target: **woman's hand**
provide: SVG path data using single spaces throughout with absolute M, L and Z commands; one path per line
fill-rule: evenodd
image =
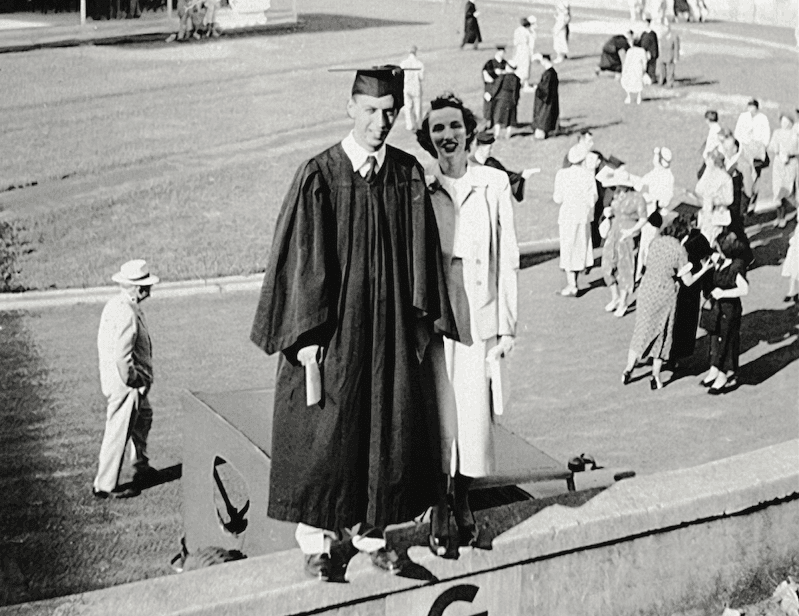
M 513 336 L 505 335 L 500 337 L 498 344 L 487 352 L 486 361 L 495 361 L 502 357 L 504 357 L 512 351 L 515 345 Z
M 711 297 L 716 300 L 718 300 L 724 297 L 724 290 L 721 289 L 717 287 L 711 291 Z

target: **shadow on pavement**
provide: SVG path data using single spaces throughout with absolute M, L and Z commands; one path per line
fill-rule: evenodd
M 796 220 L 790 222 L 782 229 L 773 226 L 773 220 L 776 215 L 773 211 L 763 214 L 759 214 L 752 218 L 755 227 L 748 226 L 747 233 L 753 248 L 754 261 L 749 270 L 764 266 L 781 264 L 788 250 L 788 242 L 795 228 Z
M 799 306 L 791 305 L 782 310 L 758 310 L 742 315 L 740 355 L 742 355 L 764 342 L 770 345 L 776 345 L 794 336 L 794 341 L 790 344 L 773 350 L 748 363 L 741 365 L 738 372 L 739 385 L 759 385 L 779 372 L 799 358 Z M 697 376 L 709 369 L 709 358 L 710 336 L 705 335 L 697 340 L 693 355 L 682 366 L 679 372 L 672 376 L 671 381 L 691 376 Z

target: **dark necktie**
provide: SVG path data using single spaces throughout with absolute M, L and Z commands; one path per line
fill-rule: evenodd
M 375 156 L 367 156 L 367 162 L 369 166 L 368 170 L 364 178 L 367 182 L 371 183 L 374 179 L 377 173 L 376 170 L 377 165 L 377 161 Z

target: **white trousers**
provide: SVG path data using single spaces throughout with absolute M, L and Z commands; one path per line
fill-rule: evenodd
M 98 472 L 94 482 L 94 488 L 99 491 L 110 492 L 117 487 L 126 447 L 129 439 L 132 443 L 131 454 L 131 462 L 136 467 L 145 467 L 150 463 L 146 450 L 147 439 L 152 423 L 152 410 L 147 397 L 148 387 L 136 388 L 122 387 L 108 395 L 106 425 L 99 456 Z
M 318 528 L 301 523 L 299 523 L 295 532 L 295 538 L 299 547 L 303 554 L 311 554 L 330 553 L 332 541 L 336 539 L 336 534 L 331 531 Z M 369 553 L 385 547 L 386 545 L 385 538 L 381 539 L 369 537 L 358 537 L 357 534 L 352 541 L 354 547 L 360 551 Z

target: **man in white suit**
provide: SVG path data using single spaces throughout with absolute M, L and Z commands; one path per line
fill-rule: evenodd
M 153 480 L 157 471 L 150 466 L 146 448 L 148 436 L 152 422 L 152 410 L 148 398 L 153 379 L 152 348 L 146 322 L 139 304 L 150 295 L 151 286 L 159 282 L 159 278 L 151 274 L 144 259 L 125 262 L 112 278 L 120 287 L 120 293 L 110 299 L 103 310 L 97 338 L 100 377 L 102 390 L 107 399 L 107 412 L 105 430 L 99 456 L 99 465 L 92 492 L 96 498 L 129 498 L 139 495 L 143 483 Z M 128 439 L 132 444 L 131 454 L 135 471 L 133 484 L 123 488 L 118 483 Z

